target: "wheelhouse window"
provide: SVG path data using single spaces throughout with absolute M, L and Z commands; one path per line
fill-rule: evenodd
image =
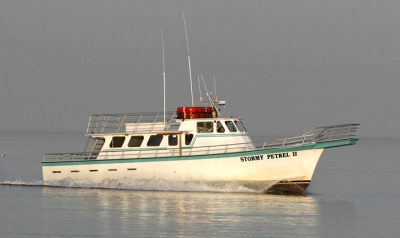
M 178 143 L 178 136 L 176 135 L 169 135 L 168 138 L 168 145 L 171 146 L 176 146 Z
M 239 121 L 240 124 L 243 128 L 246 133 L 247 131 L 247 130 L 245 126 L 242 121 Z
M 128 147 L 139 147 L 141 146 L 144 139 L 144 136 L 132 136 L 129 141 L 128 143 Z
M 225 121 L 225 123 L 227 127 L 230 132 L 237 132 L 237 129 L 232 121 Z
M 118 148 L 122 147 L 123 143 L 124 145 L 125 137 L 117 136 L 115 137 L 113 137 L 110 143 L 110 148 Z
M 235 120 L 235 124 L 239 131 L 241 132 L 245 132 L 245 130 L 241 123 L 239 121 Z
M 225 131 L 225 129 L 220 121 L 217 121 L 217 126 L 216 124 L 217 128 L 217 132 L 220 133 L 224 133 Z
M 149 138 L 147 145 L 148 146 L 159 146 L 161 144 L 163 137 L 163 135 L 151 135 Z
M 213 131 L 213 122 L 197 122 L 197 132 L 200 133 L 212 133 Z
M 193 134 L 186 134 L 185 137 L 185 145 L 190 145 L 192 141 L 193 138 Z

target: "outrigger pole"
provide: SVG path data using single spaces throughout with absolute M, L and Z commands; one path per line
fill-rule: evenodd
M 190 81 L 191 99 L 191 105 L 193 108 L 194 104 L 193 93 L 193 88 L 191 64 L 190 52 L 189 43 L 187 28 L 186 23 L 184 12 L 185 11 L 182 11 L 182 15 L 183 19 L 185 32 L 186 42 L 188 58 L 189 76 Z

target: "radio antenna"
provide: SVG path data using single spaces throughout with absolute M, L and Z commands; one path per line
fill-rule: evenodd
M 164 40 L 164 36 L 163 29 L 161 30 L 162 48 L 162 55 L 163 73 L 163 96 L 163 116 L 164 128 L 165 130 L 166 122 L 166 80 L 165 63 L 165 51 Z
M 186 42 L 188 58 L 189 77 L 190 83 L 191 99 L 192 107 L 194 106 L 193 91 L 192 75 L 191 64 L 190 52 L 189 43 L 187 28 L 186 23 L 184 12 L 185 11 L 182 11 L 182 15 L 183 19 L 185 32 Z
M 203 103 L 203 99 L 202 94 L 200 82 L 200 77 L 199 74 L 197 78 L 199 90 L 199 95 L 200 103 Z
M 206 94 L 207 97 L 209 101 L 211 106 L 216 110 L 218 117 L 222 117 L 222 116 L 219 109 L 217 108 L 210 95 L 206 85 L 205 82 L 203 75 L 201 75 L 202 81 L 205 89 L 207 93 Z
M 213 77 L 214 87 L 215 101 L 216 102 L 218 102 L 218 97 L 216 83 L 216 78 L 214 73 Z

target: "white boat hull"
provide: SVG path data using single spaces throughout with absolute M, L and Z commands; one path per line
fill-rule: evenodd
M 93 183 L 100 183 L 109 180 L 129 179 L 134 180 L 161 180 L 178 182 L 231 183 L 240 184 L 262 192 L 268 191 L 271 185 L 278 182 L 292 185 L 295 184 L 302 186 L 295 188 L 304 188 L 294 193 L 303 193 L 312 178 L 315 168 L 324 149 L 322 148 L 299 150 L 282 150 L 278 151 L 268 150 L 264 150 L 238 153 L 183 157 L 108 160 L 72 162 L 45 163 L 43 166 L 43 179 L 45 183 L 50 183 L 63 180 L 71 180 L 76 182 Z M 273 192 L 291 192 L 280 189 Z

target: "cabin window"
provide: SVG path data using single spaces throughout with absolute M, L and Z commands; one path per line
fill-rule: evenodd
M 185 145 L 190 145 L 192 141 L 193 138 L 193 134 L 186 134 L 185 137 Z
M 237 130 L 233 122 L 231 121 L 225 121 L 225 123 L 227 127 L 230 132 L 237 132 Z
M 197 132 L 200 133 L 212 133 L 213 131 L 213 122 L 197 122 Z
M 161 144 L 163 137 L 163 135 L 151 135 L 149 138 L 147 145 L 148 146 L 159 146 Z
M 125 140 L 125 137 L 113 137 L 110 144 L 110 148 L 118 148 L 122 147 L 123 144 Z
M 225 129 L 220 121 L 217 121 L 217 132 L 220 133 L 224 133 L 225 131 Z
M 169 146 L 176 146 L 178 143 L 178 136 L 176 135 L 169 135 L 168 138 L 168 142 Z
M 239 121 L 240 124 L 243 128 L 246 133 L 247 131 L 247 130 L 242 121 Z
M 244 128 L 243 127 L 239 121 L 235 121 L 235 124 L 239 131 L 241 132 L 245 132 Z
M 129 141 L 128 143 L 128 147 L 140 147 L 144 139 L 144 136 L 132 136 Z

